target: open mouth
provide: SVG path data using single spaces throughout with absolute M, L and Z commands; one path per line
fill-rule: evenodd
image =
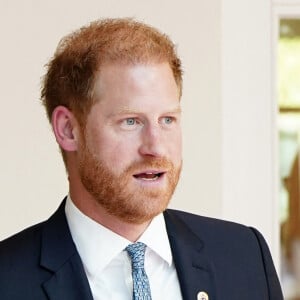
M 154 181 L 158 179 L 164 175 L 166 173 L 164 172 L 143 172 L 145 173 L 134 174 L 133 176 L 138 179 L 148 181 Z

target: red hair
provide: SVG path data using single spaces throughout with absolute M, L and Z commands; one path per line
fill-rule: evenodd
M 104 64 L 115 63 L 135 64 L 138 63 L 156 63 L 167 62 L 170 66 L 181 95 L 182 85 L 182 75 L 181 62 L 176 53 L 175 46 L 169 37 L 150 26 L 140 22 L 130 19 L 106 19 L 93 22 L 87 26 L 80 29 L 63 38 L 59 44 L 54 56 L 47 65 L 47 71 L 42 83 L 41 99 L 46 109 L 49 120 L 56 106 L 62 105 L 73 111 L 79 121 L 84 120 L 93 104 L 98 100 L 93 98 L 94 83 L 97 75 L 101 72 L 101 68 Z

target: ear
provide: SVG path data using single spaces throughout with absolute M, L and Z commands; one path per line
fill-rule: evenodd
M 53 111 L 51 120 L 52 126 L 55 136 L 57 142 L 63 150 L 70 152 L 78 150 L 79 134 L 80 130 L 79 129 L 79 125 L 75 117 L 71 111 L 67 108 L 63 106 L 58 106 Z

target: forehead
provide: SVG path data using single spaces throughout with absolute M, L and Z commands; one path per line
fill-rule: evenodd
M 112 64 L 103 66 L 97 76 L 94 88 L 94 96 L 97 102 L 109 102 L 116 105 L 126 104 L 128 102 L 132 103 L 136 101 L 142 105 L 145 100 L 152 102 L 160 101 L 162 104 L 168 102 L 179 103 L 179 88 L 175 81 L 173 73 L 168 63 L 156 63 L 154 64 L 136 64 L 132 65 L 116 64 Z

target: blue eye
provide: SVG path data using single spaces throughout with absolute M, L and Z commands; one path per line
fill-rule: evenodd
M 165 124 L 171 124 L 173 122 L 173 118 L 171 117 L 165 117 L 164 120 Z
M 128 118 L 124 121 L 126 121 L 126 125 L 134 125 L 136 122 L 137 121 L 133 118 Z

